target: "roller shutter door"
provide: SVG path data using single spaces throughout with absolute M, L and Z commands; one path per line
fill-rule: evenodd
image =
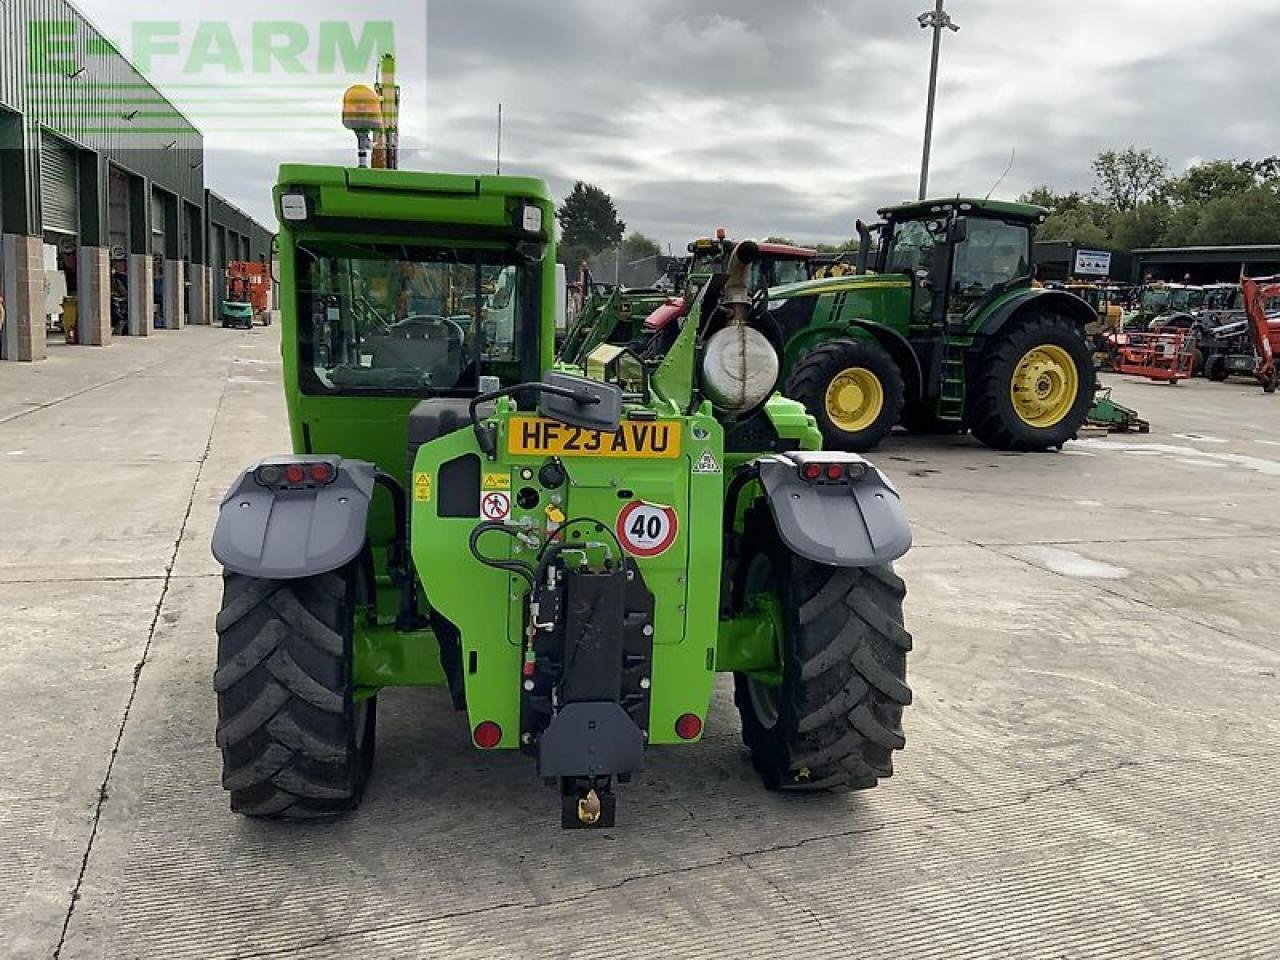
M 152 223 L 153 245 L 152 249 L 153 255 L 167 257 L 166 234 L 167 219 L 166 214 L 167 208 L 166 199 L 162 193 L 153 189 L 152 194 Z
M 75 151 L 56 138 L 46 133 L 41 133 L 40 174 L 42 224 L 44 230 L 79 235 L 79 187 L 78 166 Z

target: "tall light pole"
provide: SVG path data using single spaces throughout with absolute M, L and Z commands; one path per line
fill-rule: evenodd
M 928 184 L 934 112 L 936 100 L 936 90 L 942 33 L 945 28 L 957 33 L 960 28 L 944 9 L 944 0 L 936 0 L 935 10 L 925 12 L 917 18 L 921 29 L 933 29 L 932 53 L 921 174 L 918 200 L 922 201 L 926 199 Z

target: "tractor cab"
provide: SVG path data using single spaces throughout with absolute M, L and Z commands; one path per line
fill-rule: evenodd
M 920 321 L 935 327 L 959 322 L 974 309 L 1010 288 L 1030 286 L 1033 277 L 1032 238 L 1035 227 L 1043 222 L 1048 212 L 1036 206 L 1003 202 L 956 199 L 952 201 L 903 205 L 879 210 L 883 222 L 872 228 L 879 238 L 874 256 L 877 274 L 906 274 L 927 294 L 915 299 Z

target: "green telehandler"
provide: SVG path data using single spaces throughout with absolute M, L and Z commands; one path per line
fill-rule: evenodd
M 821 452 L 818 431 L 800 405 L 775 393 L 780 364 L 745 280 L 758 249 L 745 242 L 673 325 L 661 360 L 644 363 L 624 351 L 592 370 L 553 364 L 555 301 L 554 205 L 543 182 L 520 177 L 409 172 L 375 167 L 283 165 L 276 188 L 285 391 L 294 451 L 251 464 L 223 500 L 211 547 L 225 571 L 215 681 L 223 778 L 234 811 L 263 818 L 329 817 L 358 805 L 372 766 L 378 693 L 389 687 L 442 687 L 462 712 L 476 749 L 524 751 L 542 780 L 559 787 L 563 827 L 605 827 L 615 822 L 615 786 L 641 771 L 648 748 L 692 744 L 701 738 L 717 673 L 732 672 L 744 738 L 765 786 L 792 791 L 870 787 L 891 774 L 906 703 L 904 589 L 891 564 L 910 547 L 910 533 L 897 492 L 877 467 L 856 454 Z

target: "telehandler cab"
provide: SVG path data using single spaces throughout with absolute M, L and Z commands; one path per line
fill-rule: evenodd
M 799 405 L 775 394 L 779 360 L 757 329 L 744 279 L 756 249 L 743 243 L 725 274 L 706 284 L 661 361 L 648 366 L 622 354 L 592 377 L 552 366 L 555 294 L 554 207 L 543 182 L 528 179 L 286 164 L 277 187 L 284 379 L 294 452 L 248 466 L 224 498 L 212 550 L 225 569 L 216 679 L 223 778 L 233 810 L 252 816 L 296 818 L 334 815 L 358 805 L 372 764 L 378 692 L 390 686 L 444 686 L 480 750 L 523 750 L 544 780 L 560 787 L 564 827 L 602 827 L 614 821 L 613 785 L 641 771 L 647 749 L 700 740 L 717 672 L 733 672 L 745 740 L 765 785 L 786 791 L 869 786 L 892 773 L 891 754 L 905 744 L 899 719 L 911 696 L 905 680 L 904 586 L 890 565 L 910 547 L 910 533 L 898 495 L 879 469 L 857 455 L 820 452 L 818 431 Z

